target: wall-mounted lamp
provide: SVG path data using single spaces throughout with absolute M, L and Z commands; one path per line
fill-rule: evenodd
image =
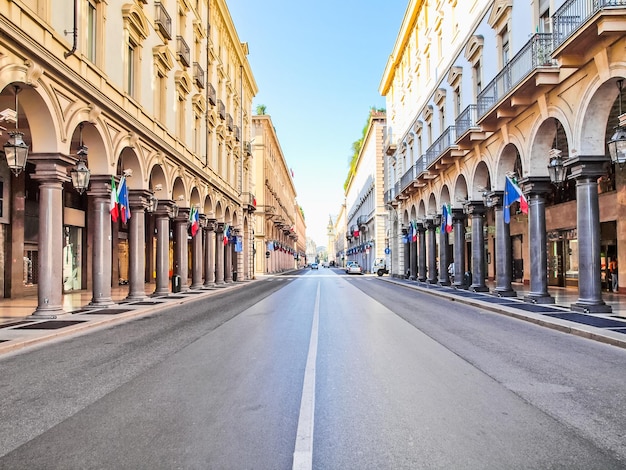
M 3 147 L 8 166 L 17 177 L 25 168 L 28 155 L 28 145 L 23 142 L 24 133 L 18 131 L 18 94 L 21 89 L 17 86 L 14 87 L 15 95 L 15 131 L 10 131 L 8 140 Z
M 607 143 L 612 162 L 618 164 L 621 170 L 626 163 L 626 115 L 622 114 L 622 93 L 623 79 L 616 80 L 619 91 L 619 120 L 618 125 L 614 128 L 615 132 L 608 143 Z
M 564 182 L 566 177 L 567 169 L 564 165 L 564 160 L 561 156 L 561 150 L 554 148 L 549 151 L 549 160 L 548 171 L 550 179 L 552 183 L 558 186 Z
M 74 188 L 81 194 L 89 187 L 90 171 L 86 164 L 86 160 L 88 153 L 88 148 L 83 145 L 82 132 L 83 124 L 81 123 L 79 127 L 79 147 L 77 153 L 79 160 L 75 168 L 71 170 L 70 174 Z

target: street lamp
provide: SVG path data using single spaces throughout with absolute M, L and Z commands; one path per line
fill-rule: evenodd
M 564 160 L 561 156 L 562 151 L 554 148 L 549 151 L 549 159 L 548 171 L 551 182 L 557 186 L 563 183 L 565 180 L 567 169 L 564 164 Z
M 88 154 L 88 148 L 83 145 L 82 136 L 82 131 L 83 125 L 81 122 L 80 127 L 80 141 L 77 153 L 79 160 L 76 167 L 70 171 L 71 178 L 74 187 L 81 195 L 89 187 L 90 171 L 87 166 L 85 160 Z
M 10 131 L 8 140 L 3 147 L 8 166 L 13 173 L 17 176 L 25 169 L 26 162 L 28 155 L 28 145 L 24 143 L 23 138 L 24 134 L 18 131 L 18 94 L 20 90 L 18 86 L 15 86 L 15 131 Z
M 616 80 L 619 91 L 619 124 L 614 128 L 615 132 L 608 143 L 607 143 L 612 162 L 618 164 L 621 170 L 626 163 L 626 115 L 622 114 L 622 93 L 623 79 Z

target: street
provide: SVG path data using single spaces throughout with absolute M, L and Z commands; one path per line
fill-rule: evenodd
M 2 385 L 0 445 L 0 469 L 137 469 L 142 468 L 221 469 L 503 469 L 559 468 L 576 469 L 626 468 L 626 408 L 626 351 L 455 302 L 446 301 L 369 276 L 349 276 L 339 269 L 318 269 L 254 281 L 245 288 L 102 329 L 0 358 Z

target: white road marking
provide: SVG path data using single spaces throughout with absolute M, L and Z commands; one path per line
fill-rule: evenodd
M 315 394 L 316 370 L 316 361 L 318 345 L 319 314 L 320 292 L 320 284 L 318 284 L 314 308 L 314 312 L 308 354 L 305 372 L 295 447 L 292 470 L 308 470 L 312 469 L 313 436 L 314 426 Z

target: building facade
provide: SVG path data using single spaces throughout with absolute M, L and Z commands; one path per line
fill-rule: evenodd
M 296 243 L 300 239 L 306 240 L 306 234 L 297 232 L 298 228 L 305 229 L 304 220 L 298 223 L 298 219 L 302 214 L 296 200 L 297 196 L 290 169 L 288 167 L 270 116 L 266 115 L 254 115 L 252 119 L 253 146 L 255 183 L 257 202 L 256 224 L 254 233 L 256 258 L 255 263 L 256 274 L 264 274 L 282 272 L 296 267 L 300 257 L 304 254 L 302 245 Z
M 213 285 L 251 277 L 253 216 L 254 212 L 250 151 L 251 103 L 258 90 L 247 59 L 247 45 L 240 41 L 224 0 L 182 1 L 102 1 L 45 0 L 19 1 L 0 0 L 0 107 L 6 131 L 1 137 L 6 156 L 0 160 L 0 244 L 3 248 L 0 260 L 1 297 L 12 298 L 30 294 L 38 295 L 37 316 L 61 314 L 64 294 L 79 290 L 93 291 L 92 306 L 110 306 L 112 286 L 128 282 L 130 300 L 145 298 L 146 293 L 167 294 L 173 275 L 180 290 Z M 110 212 L 112 186 L 127 185 L 129 218 L 113 223 Z M 23 171 L 10 159 L 8 149 L 15 148 L 15 131 L 21 133 L 30 151 Z M 86 190 L 77 191 L 71 181 L 72 173 L 87 166 L 91 180 Z M 196 212 L 198 216 L 192 237 L 189 231 Z
M 552 303 L 547 286 L 577 287 L 580 298 L 571 308 L 599 312 L 611 311 L 602 299 L 602 290 L 609 288 L 607 267 L 616 263 L 621 273 L 626 247 L 624 214 L 625 180 L 621 166 L 611 161 L 608 147 L 621 113 L 621 85 L 626 72 L 624 61 L 626 2 L 621 0 L 520 1 L 516 0 L 430 1 L 411 0 L 382 79 L 379 92 L 387 99 L 386 159 L 386 201 L 390 208 L 390 234 L 395 246 L 393 274 L 432 283 L 449 284 L 486 292 L 485 279 L 495 280 L 494 295 L 516 295 L 510 282 L 517 280 L 530 284 L 529 303 Z M 530 206 L 526 215 L 520 203 L 504 204 L 507 175 L 517 182 Z M 453 231 L 443 230 L 441 218 L 445 206 L 451 210 Z M 551 178 L 552 170 L 564 170 L 565 179 Z M 453 262 L 454 273 L 452 282 L 446 268 Z
M 375 258 L 385 258 L 387 245 L 386 228 L 387 211 L 384 201 L 383 140 L 386 121 L 384 112 L 372 110 L 360 150 L 348 177 L 345 194 L 346 208 L 346 226 L 345 230 L 347 243 L 345 257 L 346 261 L 357 261 L 361 266 L 364 272 L 371 272 Z

